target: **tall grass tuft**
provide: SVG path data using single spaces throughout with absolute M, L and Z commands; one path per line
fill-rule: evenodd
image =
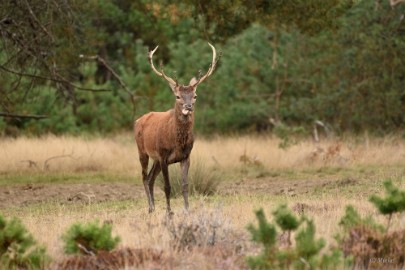
M 207 196 L 215 194 L 220 183 L 221 179 L 221 173 L 213 168 L 207 166 L 202 159 L 198 159 L 191 163 L 191 164 L 188 176 L 188 188 L 190 196 L 196 195 L 200 195 Z M 181 170 L 179 165 L 169 166 L 169 172 L 171 188 L 171 196 L 174 198 L 182 195 L 182 181 Z M 164 190 L 164 183 L 162 174 L 159 174 L 158 185 Z

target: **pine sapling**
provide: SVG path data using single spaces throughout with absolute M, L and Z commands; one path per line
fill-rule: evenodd
M 255 212 L 258 222 L 258 227 L 253 226 L 255 225 L 250 224 L 247 229 L 249 230 L 252 236 L 252 240 L 263 245 L 264 249 L 263 253 L 261 255 L 253 257 L 248 257 L 248 263 L 251 268 L 258 269 L 268 269 L 273 263 L 274 257 L 276 250 L 276 238 L 277 234 L 276 229 L 274 225 L 269 223 L 265 217 L 263 209 L 261 209 Z
M 291 231 L 293 231 L 297 229 L 300 224 L 300 222 L 289 209 L 288 209 L 286 204 L 283 204 L 278 207 L 274 212 L 273 210 L 273 215 L 275 219 L 276 224 L 285 232 L 287 232 L 288 247 L 292 246 L 291 245 Z
M 87 255 L 97 255 L 101 251 L 109 251 L 113 250 L 120 241 L 120 237 L 112 237 L 112 225 L 105 223 L 100 226 L 97 220 L 96 222 L 86 224 L 78 223 L 72 225 L 62 237 L 65 243 L 64 249 L 67 254 L 72 254 L 77 253 Z
M 324 239 L 315 239 L 315 226 L 313 221 L 306 219 L 305 222 L 306 226 L 298 232 L 295 238 L 296 242 L 296 251 L 298 256 L 301 260 L 296 263 L 300 264 L 300 262 L 304 263 L 303 268 L 308 264 L 312 266 L 317 264 L 317 260 L 321 250 L 325 245 Z
M 370 202 L 372 202 L 383 215 L 388 215 L 388 222 L 386 230 L 388 231 L 389 229 L 392 217 L 393 214 L 398 213 L 405 211 L 405 191 L 401 190 L 393 185 L 392 181 L 384 181 L 384 185 L 386 193 L 385 199 L 378 196 L 374 195 L 370 197 Z
M 44 247 L 38 246 L 36 242 L 32 236 L 23 225 L 20 220 L 15 218 L 8 221 L 6 220 L 0 215 L 0 266 L 4 267 L 4 269 L 38 269 L 43 268 L 49 257 L 48 256 Z

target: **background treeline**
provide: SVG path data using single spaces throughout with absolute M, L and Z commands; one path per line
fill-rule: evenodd
M 0 116 L 0 133 L 8 135 L 54 133 L 108 133 L 130 130 L 134 119 L 150 110 L 163 111 L 171 108 L 174 102 L 171 92 L 165 82 L 153 73 L 147 61 L 147 51 L 158 45 L 155 62 L 163 61 L 166 73 L 174 77 L 174 70 L 181 84 L 186 84 L 201 69 L 206 72 L 211 59 L 210 41 L 223 55 L 213 76 L 199 87 L 196 115 L 196 131 L 204 134 L 259 131 L 266 132 L 282 127 L 289 131 L 310 132 L 315 121 L 322 121 L 337 133 L 369 131 L 380 135 L 401 130 L 405 122 L 405 4 L 392 5 L 389 0 L 328 1 L 327 5 L 322 0 L 300 1 L 252 1 L 248 4 L 231 1 L 159 1 L 101 0 L 80 4 L 70 0 L 69 10 L 51 6 L 51 1 L 33 1 L 28 5 L 36 16 L 24 26 L 27 17 L 23 11 L 27 7 L 17 1 L 4 1 L 0 6 L 0 29 L 3 49 L 0 53 L 0 112 L 49 116 L 41 120 Z M 107 61 L 108 67 L 86 57 L 98 55 Z M 123 88 L 108 66 L 121 78 L 128 88 Z M 17 43 L 29 38 L 30 42 L 23 46 Z M 20 33 L 21 41 L 13 37 L 13 33 Z M 109 91 L 93 92 L 88 89 L 104 89 Z

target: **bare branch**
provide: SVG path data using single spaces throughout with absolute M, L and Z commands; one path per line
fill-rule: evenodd
M 132 93 L 124 82 L 111 66 L 107 64 L 107 63 L 104 59 L 97 55 L 93 56 L 88 56 L 80 55 L 79 57 L 84 59 L 95 60 L 100 63 L 108 69 L 117 80 L 119 83 L 128 94 L 132 97 L 134 96 L 133 93 Z
M 54 42 L 54 38 L 40 22 L 36 16 L 35 15 L 32 9 L 27 0 L 24 1 L 26 5 L 29 12 L 29 13 L 33 19 L 41 29 L 44 33 L 45 33 L 51 38 L 52 42 Z
M 396 6 L 396 5 L 401 3 L 405 3 L 405 0 L 390 0 L 390 4 L 392 7 Z
M 94 60 L 103 65 L 113 76 L 118 82 L 120 85 L 127 93 L 130 97 L 134 109 L 135 111 L 135 101 L 138 97 L 133 94 L 125 83 L 121 78 L 115 71 L 106 61 L 106 60 L 101 57 L 97 55 L 93 56 L 89 56 L 82 55 L 78 56 L 83 59 L 92 60 Z
M 21 118 L 28 119 L 44 119 L 49 117 L 46 115 L 29 115 L 15 114 L 3 112 L 0 112 L 0 117 L 17 118 L 23 119 Z
M 9 69 L 2 65 L 0 65 L 0 69 L 13 74 L 21 76 L 33 78 L 45 80 L 60 83 L 66 83 L 79 90 L 85 91 L 98 92 L 103 92 L 112 91 L 109 89 L 97 89 L 82 87 L 75 84 L 66 79 L 62 76 L 57 73 L 53 74 L 61 79 L 56 79 L 51 77 L 47 77 L 39 75 L 32 74 L 20 72 L 13 70 Z

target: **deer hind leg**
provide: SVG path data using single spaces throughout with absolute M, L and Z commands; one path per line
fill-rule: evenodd
M 189 157 L 182 161 L 181 162 L 180 167 L 181 165 L 182 184 L 182 189 L 184 201 L 185 210 L 188 211 L 189 207 L 188 198 L 188 173 L 190 165 L 190 159 Z
M 169 178 L 168 166 L 167 162 L 164 161 L 160 163 L 163 175 L 164 181 L 164 189 L 166 197 L 167 208 L 167 212 L 169 215 L 173 214 L 171 210 L 170 204 L 170 200 L 171 188 Z
M 154 185 L 156 177 L 157 177 L 161 170 L 161 167 L 159 161 L 154 161 L 153 165 L 148 175 L 148 181 L 149 189 L 153 206 L 154 209 Z
M 148 176 L 147 172 L 149 160 L 149 156 L 145 154 L 140 155 L 140 161 L 142 168 L 142 174 L 143 182 L 144 186 L 148 201 L 149 209 L 149 213 L 150 213 L 154 211 L 154 206 L 152 202 L 151 196 L 148 183 Z

